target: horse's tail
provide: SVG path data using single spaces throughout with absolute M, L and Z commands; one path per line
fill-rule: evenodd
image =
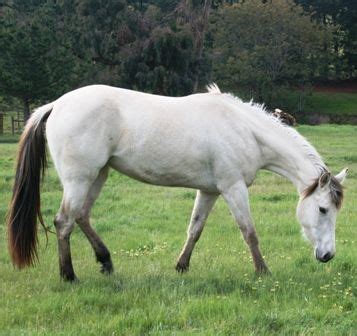
M 40 209 L 40 183 L 47 166 L 46 153 L 45 130 L 45 123 L 52 110 L 54 103 L 50 103 L 39 108 L 33 113 L 28 121 L 20 139 L 18 153 L 15 179 L 13 189 L 13 194 L 7 219 L 8 235 L 8 243 L 9 251 L 13 264 L 19 268 L 32 265 L 38 260 L 37 249 L 38 242 L 37 235 L 37 217 L 43 227 L 45 227 L 43 221 Z

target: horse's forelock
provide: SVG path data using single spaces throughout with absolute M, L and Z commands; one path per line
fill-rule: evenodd
M 342 205 L 343 197 L 343 187 L 341 183 L 332 175 L 331 176 L 330 185 L 329 183 L 331 197 L 334 204 L 336 205 L 337 209 L 340 209 Z M 322 174 L 326 172 L 322 172 L 322 173 L 319 178 L 318 178 L 309 186 L 303 191 L 302 195 L 303 199 L 304 199 L 310 196 L 314 193 L 317 188 L 319 184 L 319 180 Z
M 315 179 L 313 183 L 304 190 L 302 194 L 302 198 L 304 199 L 312 195 L 315 191 L 318 186 L 318 184 L 319 178 Z
M 333 176 L 331 177 L 330 188 L 332 200 L 338 209 L 340 209 L 342 205 L 343 197 L 343 187 L 341 183 Z

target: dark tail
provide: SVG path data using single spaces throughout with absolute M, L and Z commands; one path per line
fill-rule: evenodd
M 9 251 L 13 264 L 19 268 L 34 265 L 38 259 L 37 250 L 38 241 L 37 236 L 37 217 L 43 227 L 45 227 L 43 221 L 40 209 L 40 183 L 47 166 L 46 153 L 45 130 L 45 123 L 52 110 L 53 104 L 48 104 L 38 109 L 30 118 L 20 139 L 13 193 L 7 220 L 8 234 L 8 243 Z

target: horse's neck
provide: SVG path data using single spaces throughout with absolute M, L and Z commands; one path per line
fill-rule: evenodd
M 264 168 L 277 173 L 289 179 L 297 188 L 300 193 L 314 181 L 320 175 L 322 170 L 325 169 L 325 165 L 316 151 L 303 137 L 293 130 L 292 129 L 293 134 L 279 130 L 277 136 L 272 138 L 274 139 L 265 144 L 265 160 L 266 160 Z M 266 137 L 271 139 L 271 137 Z

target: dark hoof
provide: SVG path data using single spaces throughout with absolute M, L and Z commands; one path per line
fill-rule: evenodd
M 188 271 L 189 269 L 189 264 L 186 264 L 178 262 L 179 263 L 177 263 L 175 268 L 177 272 L 182 273 L 184 273 Z
M 102 263 L 100 271 L 103 274 L 108 275 L 112 273 L 113 271 L 113 266 L 111 260 L 104 262 L 102 262 Z
M 74 273 L 68 274 L 61 273 L 61 280 L 65 281 L 66 282 L 70 282 L 72 283 L 77 282 L 79 281 L 77 277 L 76 277 Z
M 259 276 L 271 276 L 272 274 L 268 268 L 266 267 L 259 269 L 256 270 L 256 274 Z
M 97 262 L 101 263 L 101 267 L 100 271 L 102 274 L 106 274 L 108 275 L 112 273 L 113 271 L 113 267 L 110 254 L 108 250 L 107 249 L 103 247 L 103 250 L 101 254 L 97 253 L 96 256 Z

